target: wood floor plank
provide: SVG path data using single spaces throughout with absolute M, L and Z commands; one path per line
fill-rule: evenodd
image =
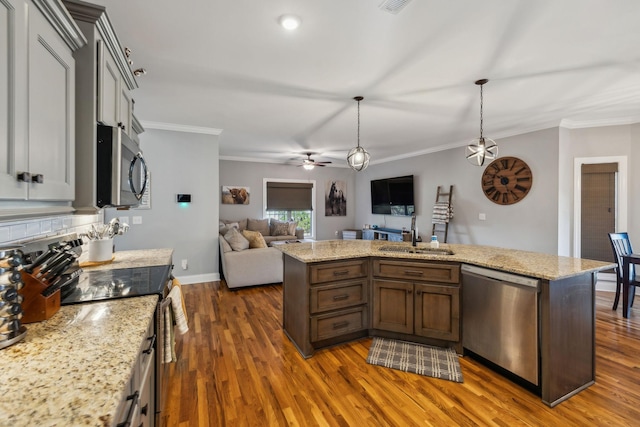
M 596 304 L 596 384 L 553 408 L 545 406 L 539 397 L 469 357 L 459 359 L 465 383 L 456 383 L 393 370 L 366 364 L 371 339 L 366 338 L 317 352 L 312 358 L 303 359 L 282 330 L 282 288 L 278 285 L 231 290 L 221 281 L 182 286 L 189 319 L 190 332 L 177 338 L 176 349 L 179 359 L 169 370 L 169 395 L 162 419 L 165 426 L 323 426 L 336 427 L 359 426 L 435 426 L 450 425 L 473 426 L 640 426 L 640 309 L 633 308 L 628 319 L 623 318 L 620 310 L 612 311 L 612 293 L 598 293 Z

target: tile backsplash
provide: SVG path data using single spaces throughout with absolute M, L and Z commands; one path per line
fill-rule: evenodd
M 0 246 L 4 246 L 29 242 L 49 237 L 71 233 L 82 233 L 93 224 L 102 224 L 104 221 L 104 212 L 100 211 L 98 214 L 88 215 L 61 215 L 46 217 L 24 219 L 20 220 L 0 221 Z

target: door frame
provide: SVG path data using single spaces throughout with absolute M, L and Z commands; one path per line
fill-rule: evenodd
M 628 156 L 606 156 L 604 157 L 582 157 L 574 158 L 574 210 L 573 246 L 572 251 L 573 257 L 580 258 L 581 254 L 581 168 L 583 164 L 618 163 L 618 178 L 616 184 L 617 203 L 616 206 L 616 232 L 628 230 Z M 599 279 L 612 280 L 615 282 L 615 275 L 607 273 L 598 273 Z

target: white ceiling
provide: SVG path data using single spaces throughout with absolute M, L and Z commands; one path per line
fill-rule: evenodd
M 220 129 L 220 158 L 248 158 L 284 162 L 306 151 L 318 152 L 314 160 L 330 160 L 343 167 L 347 151 L 356 145 L 357 105 L 353 96 L 364 95 L 361 105 L 361 145 L 371 153 L 373 163 L 454 147 L 462 147 L 479 135 L 479 87 L 473 83 L 482 77 L 491 80 L 484 87 L 484 135 L 493 139 L 560 125 L 563 120 L 570 126 L 640 122 L 640 0 L 412 0 L 396 15 L 379 9 L 382 0 L 191 0 L 180 2 L 165 0 L 93 0 L 105 6 L 122 44 L 132 49 L 133 67 L 145 67 L 149 73 L 137 79 L 140 87 L 134 91 L 136 117 L 149 127 L 156 123 Z M 278 26 L 278 16 L 289 12 L 302 17 L 302 25 L 293 33 Z

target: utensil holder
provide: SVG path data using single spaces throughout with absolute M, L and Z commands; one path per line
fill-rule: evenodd
M 88 255 L 89 261 L 95 262 L 110 261 L 113 256 L 113 238 L 105 239 L 93 240 L 89 241 L 88 246 Z
M 29 273 L 22 271 L 22 279 L 24 283 L 24 287 L 19 292 L 24 298 L 22 303 L 23 315 L 21 322 L 24 324 L 37 322 L 49 319 L 60 310 L 61 298 L 60 290 L 56 291 L 47 298 L 41 294 L 48 286 Z

